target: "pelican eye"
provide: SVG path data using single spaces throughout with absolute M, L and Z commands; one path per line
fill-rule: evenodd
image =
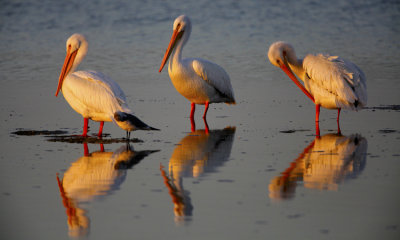
M 279 59 L 276 61 L 279 66 L 280 64 L 280 60 Z
M 179 31 L 181 27 L 181 24 L 179 22 L 176 27 L 176 30 Z

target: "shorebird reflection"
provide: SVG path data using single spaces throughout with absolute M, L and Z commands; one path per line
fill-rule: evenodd
M 294 198 L 295 194 L 295 190 L 297 186 L 297 182 L 303 182 L 304 187 L 308 188 L 324 190 L 337 190 L 339 184 L 348 178 L 354 178 L 364 169 L 366 162 L 367 140 L 357 133 L 349 136 L 343 136 L 339 134 L 327 134 L 321 137 L 317 136 L 313 142 L 305 148 L 298 158 L 293 161 L 290 165 L 281 175 L 272 179 L 269 185 L 269 198 L 278 200 Z
M 74 162 L 64 174 L 61 181 L 57 173 L 57 179 L 60 192 L 67 215 L 68 219 L 69 235 L 73 237 L 85 236 L 89 234 L 90 220 L 84 207 L 88 203 L 98 198 L 106 196 L 111 194 L 118 189 L 126 177 L 126 170 L 131 168 L 151 153 L 159 151 L 158 150 L 134 151 L 129 143 L 112 152 L 105 152 L 102 143 L 100 146 L 100 151 L 89 153 L 88 146 L 84 142 L 84 155 Z
M 208 172 L 215 172 L 217 167 L 221 166 L 229 159 L 232 148 L 236 127 L 226 127 L 225 129 L 219 130 L 197 130 L 184 137 L 177 145 L 173 152 L 169 162 L 169 176 L 167 176 L 163 166 L 159 167 L 166 186 L 172 199 L 174 206 L 175 222 L 178 224 L 189 221 L 192 215 L 193 207 L 189 192 L 183 188 L 183 178 L 188 177 L 192 177 L 197 178 Z

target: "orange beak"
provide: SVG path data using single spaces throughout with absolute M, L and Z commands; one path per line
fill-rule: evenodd
M 286 58 L 284 61 L 285 62 L 281 64 L 280 67 L 289 77 L 308 97 L 315 103 L 314 97 L 308 92 L 305 88 L 298 80 L 286 62 Z
M 61 72 L 59 78 L 57 90 L 55 94 L 56 98 L 58 94 L 62 87 L 63 82 L 65 77 L 66 77 L 70 70 L 74 62 L 77 52 L 77 50 L 71 53 L 70 46 L 67 51 L 67 53 Z
M 160 67 L 159 72 L 161 72 L 164 66 L 168 60 L 178 40 L 182 37 L 183 33 L 183 31 L 178 32 L 177 30 L 174 30 L 169 44 L 164 56 Z

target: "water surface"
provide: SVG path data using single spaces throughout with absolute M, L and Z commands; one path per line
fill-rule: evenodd
M 322 2 L 314 1 L 152 1 L 66 1 L 2 1 L 0 9 L 0 136 L 1 144 L 0 163 L 1 239 L 70 239 L 78 236 L 90 239 L 266 239 L 398 239 L 400 235 L 399 207 L 400 157 L 399 144 L 400 134 L 398 109 L 384 106 L 399 105 L 400 6 L 397 1 Z M 138 117 L 162 132 L 134 132 L 133 136 L 141 141 L 131 143 L 87 144 L 49 141 L 49 135 L 30 136 L 11 134 L 19 129 L 41 131 L 66 131 L 68 135 L 81 133 L 83 122 L 81 116 L 74 112 L 61 96 L 54 97 L 58 78 L 65 55 L 65 41 L 75 31 L 85 34 L 89 42 L 89 53 L 79 68 L 100 70 L 119 83 L 127 96 L 128 103 Z M 368 108 L 358 112 L 343 111 L 341 115 L 341 136 L 336 134 L 336 111 L 321 110 L 321 139 L 315 136 L 314 107 L 285 74 L 267 61 L 266 52 L 270 44 L 278 39 L 292 43 L 299 57 L 309 53 L 325 52 L 342 56 L 356 63 L 366 73 L 368 89 Z M 183 52 L 183 56 L 206 58 L 219 64 L 229 73 L 238 105 L 232 106 L 221 104 L 211 105 L 208 115 L 209 134 L 204 134 L 205 127 L 201 118 L 203 107 L 198 107 L 195 117 L 197 131 L 192 133 L 189 119 L 190 103 L 175 91 L 165 70 L 160 74 L 158 69 L 172 33 L 172 21 L 181 14 L 187 14 L 192 20 L 192 35 Z M 104 133 L 110 134 L 107 138 L 122 139 L 126 133 L 111 123 L 105 123 Z M 133 152 L 151 151 L 139 161 L 131 161 Z M 97 133 L 98 123 L 90 122 L 90 133 Z M 63 185 L 72 175 L 77 185 Z M 91 174 L 74 168 L 91 169 Z

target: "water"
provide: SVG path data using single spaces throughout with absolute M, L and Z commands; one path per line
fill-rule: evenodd
M 400 235 L 399 206 L 400 167 L 399 156 L 399 111 L 384 106 L 399 105 L 399 97 L 400 7 L 397 1 L 322 2 L 314 1 L 227 1 L 111 1 L 67 1 L 2 1 L 0 9 L 0 102 L 1 140 L 0 163 L 1 239 L 66 239 L 78 237 L 93 239 L 263 239 L 267 238 L 280 239 L 398 239 Z M 87 144 L 87 153 L 84 144 L 48 141 L 48 135 L 22 136 L 11 133 L 19 129 L 48 130 L 62 130 L 72 134 L 81 134 L 82 120 L 61 97 L 54 98 L 58 77 L 65 55 L 65 41 L 74 32 L 85 33 L 89 42 L 89 53 L 79 68 L 100 70 L 119 83 L 136 115 L 162 132 L 133 132 L 134 137 L 141 140 L 128 146 L 124 143 L 103 144 Z M 321 139 L 314 139 L 314 106 L 282 72 L 267 61 L 266 52 L 270 43 L 282 39 L 293 44 L 299 57 L 308 53 L 327 52 L 348 58 L 362 68 L 367 76 L 369 108 L 358 112 L 343 111 L 341 118 L 342 136 L 336 136 L 336 112 L 323 109 L 321 113 Z M 184 13 L 191 17 L 193 27 L 191 37 L 183 52 L 183 56 L 206 58 L 223 66 L 230 76 L 238 104 L 234 106 L 212 104 L 208 114 L 209 135 L 203 133 L 202 107 L 197 107 L 196 118 L 197 132 L 190 134 L 189 104 L 173 87 L 165 70 L 159 75 L 158 69 L 171 35 L 173 19 Z M 124 137 L 124 132 L 111 123 L 106 123 L 104 131 L 114 138 Z M 90 132 L 97 133 L 98 123 L 90 122 Z M 57 182 L 57 177 L 64 180 L 62 188 Z M 73 170 L 79 167 L 91 172 Z M 67 184 L 72 178 L 77 184 Z

